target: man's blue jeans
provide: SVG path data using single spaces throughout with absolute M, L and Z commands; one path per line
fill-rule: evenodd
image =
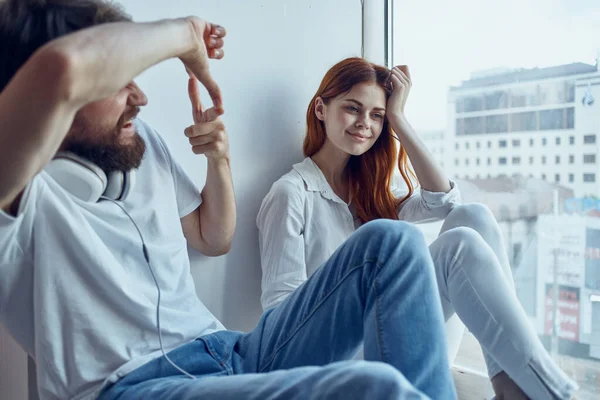
M 162 357 L 154 360 L 134 371 L 103 392 L 100 400 L 159 399 L 245 399 L 430 399 L 440 400 L 456 398 L 448 362 L 442 312 L 430 252 L 419 230 L 410 224 L 397 221 L 377 220 L 359 228 L 314 275 L 278 306 L 266 311 L 255 329 L 249 333 L 224 331 L 204 336 L 169 353 L 169 357 L 179 366 L 198 378 L 192 379 L 181 375 Z M 360 347 L 364 343 L 364 361 L 350 361 Z

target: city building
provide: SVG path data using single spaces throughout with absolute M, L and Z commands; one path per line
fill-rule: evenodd
M 497 70 L 473 74 L 470 79 L 449 90 L 447 110 L 448 121 L 445 138 L 444 163 L 451 176 L 467 179 L 488 179 L 501 176 L 520 176 L 540 179 L 572 188 L 578 197 L 600 195 L 600 172 L 598 168 L 600 161 L 600 66 L 581 63 L 544 68 L 509 70 Z

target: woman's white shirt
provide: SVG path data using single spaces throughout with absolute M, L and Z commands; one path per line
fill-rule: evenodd
M 264 309 L 277 305 L 312 275 L 361 224 L 350 206 L 334 193 L 321 171 L 311 158 L 305 158 L 302 162 L 294 165 L 292 170 L 276 181 L 263 201 L 257 217 L 262 271 L 262 292 L 261 301 Z M 430 192 L 422 189 L 416 190 L 414 194 L 399 206 L 398 215 L 400 220 L 417 223 L 439 220 L 445 218 L 452 209 L 461 202 L 460 193 L 455 183 L 451 181 L 451 190 L 447 193 Z M 406 196 L 407 190 L 401 177 L 395 175 L 391 190 L 398 199 Z

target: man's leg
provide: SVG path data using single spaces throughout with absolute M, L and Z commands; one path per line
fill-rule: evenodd
M 247 374 L 216 376 L 202 376 L 194 380 L 181 375 L 148 379 L 120 390 L 118 396 L 103 396 L 100 400 L 145 400 L 150 399 L 173 400 L 191 400 L 206 399 L 229 400 L 303 400 L 307 399 L 322 400 L 361 400 L 368 399 L 413 400 L 427 400 L 427 397 L 412 387 L 404 377 L 391 366 L 381 363 L 355 362 L 341 362 L 322 367 L 304 367 L 259 374 Z M 151 363 L 141 368 L 151 371 L 157 367 Z
M 441 307 L 431 257 L 422 235 L 416 227 L 402 221 L 378 220 L 367 224 L 356 231 L 313 276 L 277 307 L 266 311 L 255 330 L 241 338 L 236 349 L 243 362 L 243 372 L 265 372 L 311 365 L 322 365 L 350 358 L 364 340 L 364 360 L 385 362 L 396 368 L 419 390 L 434 399 L 454 399 L 456 396 L 448 365 Z

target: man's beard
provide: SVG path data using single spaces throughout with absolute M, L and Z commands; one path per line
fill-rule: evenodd
M 73 124 L 72 130 L 65 140 L 61 150 L 71 152 L 93 163 L 100 168 L 107 174 L 116 171 L 121 171 L 125 172 L 133 169 L 137 169 L 141 164 L 145 152 L 146 146 L 144 139 L 136 131 L 132 137 L 127 139 L 131 139 L 131 143 L 124 144 L 120 142 L 122 139 L 121 130 L 125 124 L 125 122 L 132 117 L 126 118 L 124 114 L 120 119 L 116 127 L 111 129 L 107 128 L 99 128 L 92 125 L 76 119 Z M 133 115 L 137 115 L 138 109 Z

